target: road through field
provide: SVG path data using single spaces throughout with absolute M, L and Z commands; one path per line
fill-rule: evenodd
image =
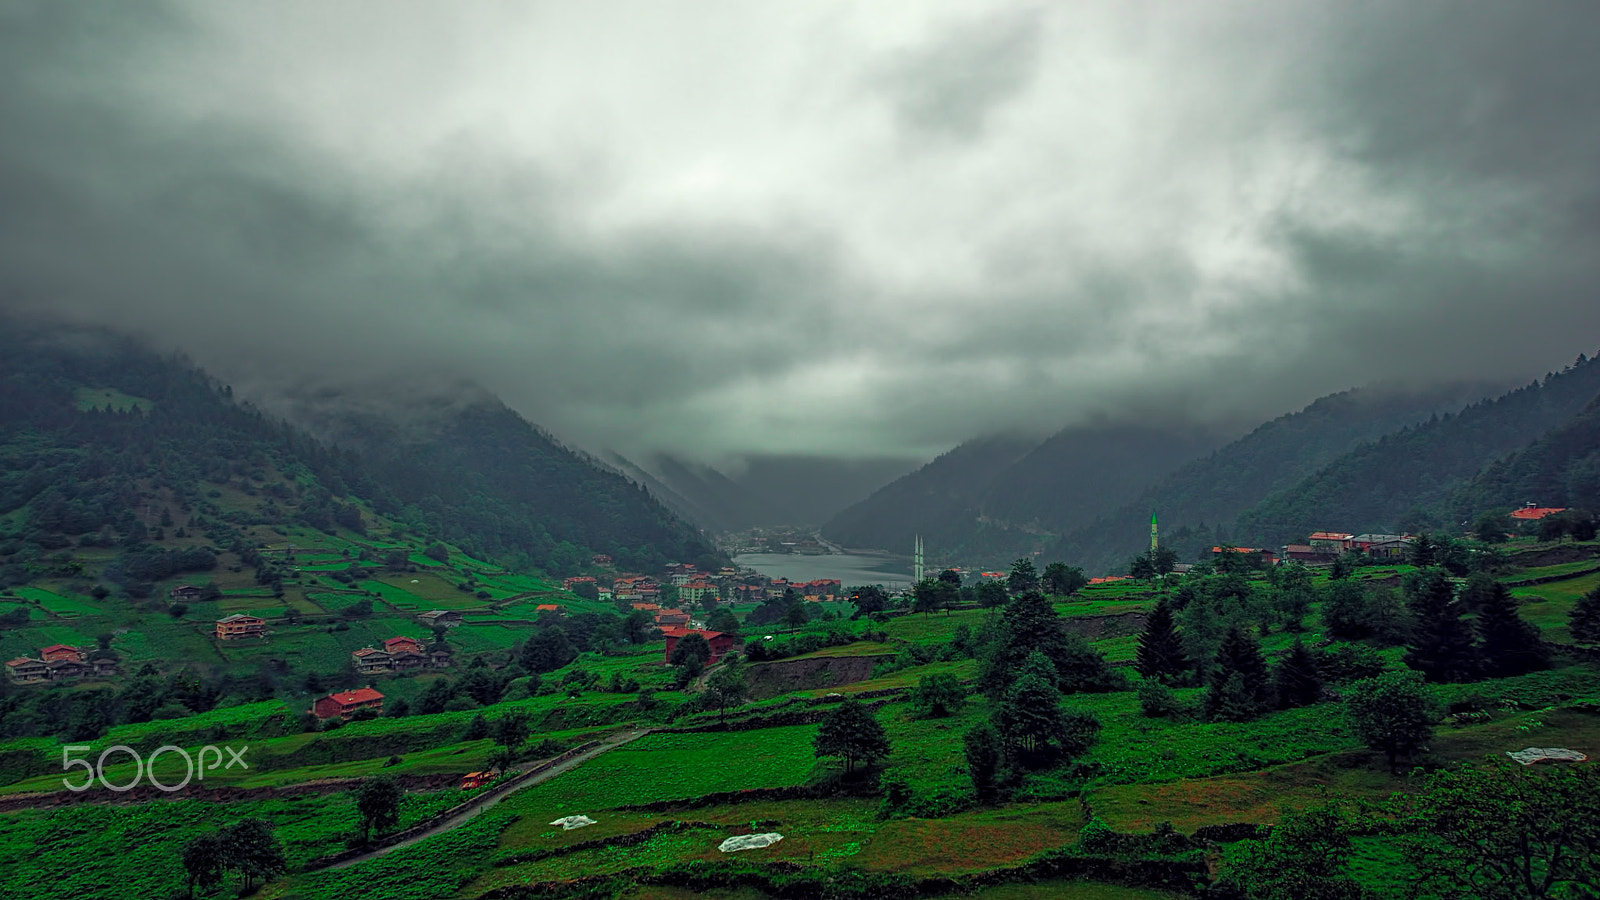
M 394 844 L 376 849 L 330 865 L 327 869 L 342 869 L 414 844 L 433 836 L 456 828 L 503 799 L 523 789 L 553 778 L 602 754 L 633 741 L 649 733 L 651 729 L 640 729 L 623 733 L 591 749 L 555 765 L 517 784 L 510 789 L 482 797 L 480 801 L 450 817 L 439 820 L 427 829 Z

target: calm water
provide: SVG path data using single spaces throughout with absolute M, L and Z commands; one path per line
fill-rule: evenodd
M 792 581 L 807 581 L 824 578 L 838 578 L 846 587 L 867 584 L 881 584 L 889 588 L 909 586 L 911 579 L 909 560 L 894 557 L 841 554 L 817 556 L 763 553 L 748 553 L 734 556 L 736 565 L 751 568 L 771 578 L 786 578 Z

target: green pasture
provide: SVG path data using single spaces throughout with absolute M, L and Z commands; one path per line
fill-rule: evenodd
M 75 405 L 78 410 L 85 412 L 97 409 L 109 409 L 119 412 L 127 412 L 137 408 L 142 411 L 149 411 L 154 405 L 154 401 L 126 394 L 113 388 L 80 387 L 75 390 Z
M 724 733 L 652 734 L 603 755 L 565 774 L 520 792 L 502 804 L 510 810 L 546 821 L 570 814 L 588 814 L 625 805 L 693 798 L 720 791 L 760 787 L 780 787 L 805 783 L 816 764 L 812 743 L 817 727 L 808 725 Z
M 70 597 L 36 587 L 21 587 L 12 589 L 12 594 L 38 603 L 40 607 L 55 615 L 64 617 L 77 616 L 100 616 L 105 612 L 101 605 L 93 601 L 75 597 Z

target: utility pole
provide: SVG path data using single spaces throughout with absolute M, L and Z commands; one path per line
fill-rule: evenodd
M 914 583 L 920 583 L 923 579 L 924 565 L 924 553 L 923 542 L 919 533 L 915 536 L 914 553 Z

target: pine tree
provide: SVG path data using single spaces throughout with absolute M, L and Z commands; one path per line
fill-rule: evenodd
M 1462 605 L 1455 601 L 1453 589 L 1443 570 L 1435 568 L 1413 573 L 1405 583 L 1408 606 L 1415 622 L 1412 639 L 1404 658 L 1406 665 L 1421 672 L 1427 680 L 1435 682 L 1457 682 L 1470 680 L 1477 671 L 1477 656 L 1472 633 L 1462 616 Z
M 1550 663 L 1549 652 L 1544 646 L 1540 630 L 1522 618 L 1516 607 L 1516 603 L 1505 586 L 1487 574 L 1479 573 L 1469 578 L 1468 589 L 1476 595 L 1477 620 L 1476 626 L 1480 641 L 1480 655 L 1484 673 L 1490 677 L 1510 677 L 1548 668 Z
M 1272 697 L 1266 663 L 1255 640 L 1238 627 L 1231 627 L 1226 634 L 1218 651 L 1205 706 L 1207 718 L 1241 722 L 1253 718 L 1270 707 Z
M 1192 665 L 1183 651 L 1181 639 L 1176 630 L 1172 608 L 1168 598 L 1162 597 L 1152 612 L 1138 641 L 1136 667 L 1140 674 L 1146 678 L 1169 682 L 1182 678 Z
M 1279 708 L 1287 708 L 1306 706 L 1316 703 L 1321 694 L 1322 682 L 1315 659 L 1299 638 L 1279 663 L 1274 672 L 1274 680 Z
M 1600 643 L 1600 587 L 1597 588 L 1579 599 L 1569 614 L 1569 626 L 1572 637 L 1577 643 Z

